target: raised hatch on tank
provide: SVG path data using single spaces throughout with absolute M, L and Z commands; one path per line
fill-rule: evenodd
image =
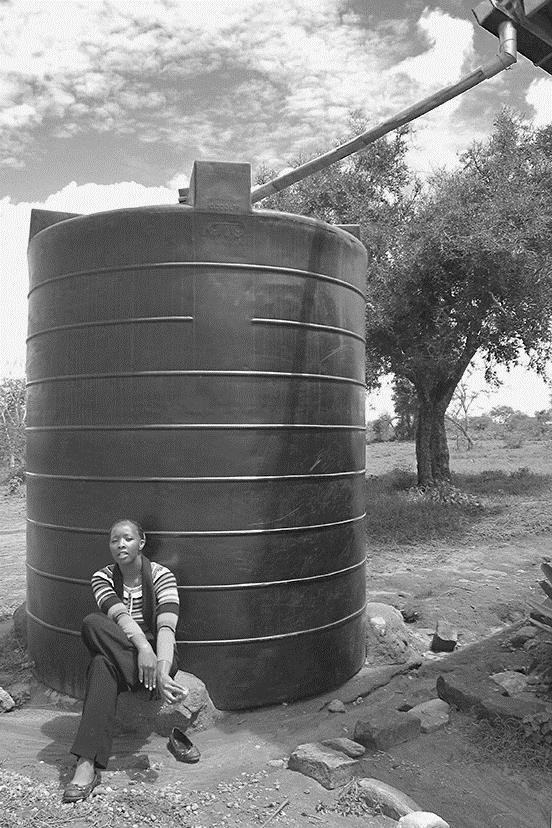
M 79 638 L 82 616 L 95 608 L 89 584 L 91 573 L 109 561 L 107 530 L 115 518 L 132 515 L 144 525 L 148 537 L 146 553 L 175 572 L 182 604 L 177 635 L 181 667 L 203 678 L 217 707 L 231 710 L 311 695 L 342 683 L 359 669 L 364 660 L 364 300 L 366 253 L 359 241 L 347 232 L 313 219 L 250 208 L 250 165 L 195 163 L 188 204 L 123 209 L 79 217 L 35 211 L 31 228 L 28 360 L 28 589 L 29 647 L 41 679 L 62 692 L 82 696 L 86 654 Z

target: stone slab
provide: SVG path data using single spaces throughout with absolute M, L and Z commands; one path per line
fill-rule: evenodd
M 301 773 L 316 780 L 327 789 L 332 789 L 343 786 L 351 780 L 358 768 L 358 762 L 342 753 L 334 750 L 319 743 L 308 743 L 299 746 L 293 751 L 288 760 L 288 769 Z
M 478 680 L 468 672 L 457 671 L 450 674 L 439 676 L 437 680 L 437 691 L 440 698 L 463 711 L 471 711 L 481 718 L 493 719 L 500 718 L 510 718 L 521 719 L 525 716 L 546 710 L 546 704 L 537 700 L 531 693 L 519 693 L 513 698 L 502 695 L 501 688 L 488 678 Z
M 376 690 L 388 684 L 395 676 L 405 674 L 420 667 L 422 660 L 416 659 L 405 664 L 377 666 L 364 665 L 358 673 L 338 689 L 330 694 L 325 694 L 322 698 L 332 699 L 337 698 L 347 704 L 352 702 L 359 698 L 364 698 Z
M 409 741 L 419 736 L 421 731 L 419 719 L 406 713 L 382 706 L 372 710 L 361 720 L 357 721 L 354 733 L 354 740 L 372 750 L 386 750 L 395 745 Z
M 358 758 L 364 755 L 366 751 L 365 747 L 359 743 L 345 737 L 336 737 L 322 740 L 321 744 L 332 749 L 343 753 L 352 758 Z

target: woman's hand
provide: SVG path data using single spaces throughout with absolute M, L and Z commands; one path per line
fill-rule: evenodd
M 158 692 L 163 701 L 170 703 L 174 703 L 182 700 L 187 696 L 189 692 L 188 688 L 184 687 L 176 682 L 169 675 L 164 668 L 158 667 L 157 672 L 157 684 Z
M 139 681 L 144 685 L 146 689 L 151 690 L 155 689 L 157 676 L 157 659 L 152 647 L 148 642 L 139 648 L 138 653 L 138 671 Z

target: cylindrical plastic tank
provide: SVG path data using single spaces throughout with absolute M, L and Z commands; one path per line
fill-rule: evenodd
M 120 516 L 136 517 L 147 529 L 147 555 L 172 569 L 178 580 L 181 608 L 177 637 L 182 668 L 203 678 L 218 708 L 237 709 L 311 695 L 344 682 L 364 661 L 364 313 L 365 250 L 352 234 L 304 217 L 216 204 L 210 210 L 197 204 L 125 209 L 62 220 L 34 233 L 29 244 L 30 270 L 28 372 L 28 633 L 30 653 L 43 682 L 67 694 L 82 695 L 87 656 L 78 636 L 83 615 L 96 608 L 90 591 L 91 572 L 111 561 L 106 536 L 111 523 Z

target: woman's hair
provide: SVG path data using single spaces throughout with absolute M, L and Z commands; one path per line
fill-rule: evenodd
M 121 518 L 113 522 L 109 530 L 109 536 L 115 526 L 122 523 L 128 523 L 134 525 L 141 539 L 145 540 L 146 538 L 144 530 L 140 523 L 136 520 L 131 518 Z

